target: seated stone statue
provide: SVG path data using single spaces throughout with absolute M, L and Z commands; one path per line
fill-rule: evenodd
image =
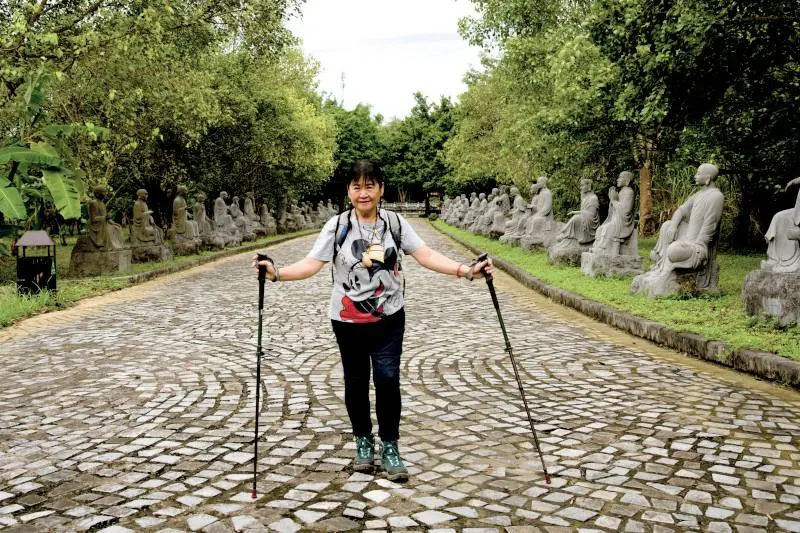
M 188 215 L 187 203 L 185 197 L 188 193 L 188 189 L 183 185 L 178 185 L 176 196 L 173 201 L 172 218 L 172 225 L 168 232 L 168 237 L 170 244 L 175 252 L 180 255 L 190 255 L 198 252 L 202 242 L 199 233 L 197 224 L 194 220 L 189 220 Z
M 494 187 L 489 196 L 486 210 L 482 212 L 476 221 L 474 233 L 485 236 L 489 236 L 492 224 L 494 220 L 494 215 L 497 210 L 498 206 L 497 202 L 501 194 L 499 187 Z
M 192 206 L 194 221 L 197 225 L 199 236 L 204 247 L 210 249 L 214 248 L 221 249 L 225 247 L 225 240 L 223 236 L 215 232 L 211 220 L 207 217 L 205 205 L 206 195 L 199 191 L 195 196 L 195 202 Z
M 511 205 L 506 186 L 501 186 L 499 192 L 499 196 L 495 199 L 493 211 L 491 218 L 492 220 L 488 235 L 492 238 L 499 239 L 505 232 L 506 225 L 508 220 L 508 215 Z
M 459 226 L 463 229 L 468 228 L 474 221 L 477 214 L 477 210 L 480 205 L 480 200 L 476 192 L 472 192 L 468 201 L 469 205 Z
M 742 299 L 746 314 L 751 315 L 767 314 L 775 318 L 781 326 L 789 326 L 800 322 L 800 191 L 798 191 L 794 207 L 775 214 L 765 235 L 768 244 L 766 261 L 762 261 L 760 269 L 748 273 L 743 284 Z M 786 190 L 791 186 L 800 184 L 800 177 L 787 183 Z
M 117 250 L 125 248 L 121 227 L 109 218 L 104 200 L 106 195 L 106 188 L 102 185 L 94 187 L 93 192 L 94 199 L 89 202 L 88 209 L 89 219 L 88 238 L 97 250 Z
M 245 197 L 244 202 L 244 215 L 248 220 L 253 233 L 257 236 L 266 234 L 266 230 L 261 223 L 259 215 L 255 213 L 254 192 L 248 192 Z
M 110 219 L 104 201 L 107 192 L 105 186 L 100 185 L 93 188 L 93 198 L 88 205 L 88 230 L 86 235 L 79 235 L 71 254 L 70 267 L 70 275 L 77 277 L 129 271 L 131 262 L 131 251 L 125 246 L 122 234 L 121 227 Z
M 520 240 L 520 244 L 524 249 L 529 250 L 539 247 L 548 247 L 558 234 L 563 224 L 555 221 L 553 214 L 553 206 L 552 193 L 547 186 L 547 180 L 546 176 L 541 176 L 531 188 L 532 198 L 529 208 L 529 217 L 523 231 L 523 236 Z
M 592 277 L 601 276 L 618 277 L 642 274 L 642 259 L 638 251 L 638 241 L 634 215 L 635 194 L 630 184 L 634 176 L 632 172 L 624 171 L 619 174 L 615 187 L 609 188 L 609 211 L 606 219 L 597 230 L 591 251 L 583 253 L 581 257 L 581 268 L 583 273 Z
M 658 241 L 650 256 L 654 264 L 651 270 L 634 278 L 631 290 L 635 293 L 644 293 L 652 297 L 671 295 L 678 292 L 682 282 L 691 283 L 690 292 L 712 292 L 718 290 L 718 265 L 716 261 L 716 248 L 724 200 L 722 192 L 718 189 L 715 182 L 718 172 L 717 167 L 711 164 L 703 164 L 698 168 L 695 178 L 696 183 L 701 186 L 700 190 L 689 197 L 675 212 L 671 220 L 664 223 L 661 228 Z
M 767 253 L 768 259 L 762 262 L 761 268 L 773 272 L 800 272 L 800 192 L 799 190 L 794 208 L 781 211 L 775 214 L 765 235 L 768 246 Z M 786 185 L 786 189 L 794 185 L 800 184 L 800 178 L 796 178 Z
M 221 191 L 219 197 L 215 200 L 214 207 L 214 230 L 225 239 L 226 246 L 232 245 L 237 246 L 240 244 L 242 239 L 241 234 L 232 218 L 228 212 L 228 207 L 226 201 L 228 195 L 226 191 Z
M 148 191 L 140 188 L 137 192 L 137 199 L 134 204 L 133 211 L 133 222 L 130 232 L 130 238 L 132 253 L 132 261 L 137 262 L 158 261 L 171 259 L 173 255 L 171 250 L 164 243 L 162 230 L 156 226 L 147 205 Z
M 267 235 L 273 235 L 277 234 L 277 223 L 274 217 L 270 212 L 268 206 L 266 198 L 261 206 L 261 222 L 265 229 Z
M 511 217 L 506 223 L 503 234 L 499 239 L 502 242 L 514 245 L 518 245 L 522 236 L 521 229 L 521 224 L 526 220 L 527 210 L 527 205 L 525 200 L 520 193 L 518 187 L 511 187 L 511 195 L 513 199 L 511 210 Z
M 599 201 L 592 189 L 593 183 L 591 179 L 585 178 L 580 181 L 581 204 L 579 210 L 568 213 L 571 217 L 561 230 L 552 244 L 548 249 L 548 255 L 551 262 L 557 264 L 579 265 L 582 253 L 590 250 L 595 238 L 595 233 L 600 221 L 599 212 Z

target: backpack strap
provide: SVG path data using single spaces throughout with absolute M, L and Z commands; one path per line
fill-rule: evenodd
M 334 280 L 333 270 L 339 250 L 343 244 L 352 226 L 351 217 L 352 207 L 350 210 L 343 212 L 338 215 L 334 233 L 333 254 L 331 272 L 332 283 Z M 342 217 L 346 215 L 346 224 L 342 225 Z

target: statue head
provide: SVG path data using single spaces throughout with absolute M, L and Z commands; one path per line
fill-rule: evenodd
M 517 196 L 521 193 L 519 193 L 519 189 L 516 186 L 512 186 L 510 189 L 510 192 L 512 196 Z
M 718 169 L 715 165 L 708 163 L 704 163 L 699 166 L 695 175 L 695 182 L 699 185 L 704 186 L 714 181 L 718 174 Z
M 92 193 L 95 198 L 99 200 L 103 200 L 105 198 L 107 191 L 106 187 L 103 185 L 97 185 L 92 188 Z
M 493 196 L 498 196 L 500 192 L 500 189 L 497 187 L 496 187 L 492 189 L 491 194 Z
M 471 194 L 470 198 L 472 199 L 476 199 L 478 197 L 476 192 L 473 191 Z
M 584 178 L 580 180 L 580 192 L 583 193 L 587 193 L 592 191 L 592 189 L 593 181 L 589 178 Z
M 479 194 L 479 199 L 482 200 L 486 199 L 486 194 L 482 192 L 480 193 Z
M 206 199 L 207 198 L 205 194 L 202 192 L 198 192 L 195 196 L 196 202 L 201 203 L 203 203 Z
M 632 181 L 634 177 L 633 173 L 629 171 L 624 171 L 619 174 L 616 184 L 620 188 L 629 186 Z
M 546 188 L 547 186 L 548 178 L 545 176 L 541 176 L 537 179 L 537 183 L 540 187 L 540 189 Z
M 138 189 L 136 194 L 138 199 L 143 201 L 147 199 L 148 197 L 148 193 L 146 189 Z
M 221 191 L 219 195 L 219 197 L 225 200 L 228 198 L 228 193 L 225 191 Z
M 177 188 L 177 194 L 181 196 L 186 196 L 188 193 L 188 188 L 184 185 L 179 185 Z

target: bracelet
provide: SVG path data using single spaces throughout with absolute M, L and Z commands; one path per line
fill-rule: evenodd
M 275 267 L 275 275 L 273 279 L 270 281 L 275 282 L 279 282 L 280 280 L 279 270 L 278 267 Z
M 459 264 L 456 271 L 456 276 L 457 278 L 461 278 L 461 267 L 464 266 L 466 266 L 461 263 L 459 263 Z
M 469 281 L 473 281 L 474 277 L 474 273 L 473 266 L 475 265 L 466 265 L 467 267 L 467 272 L 464 277 Z

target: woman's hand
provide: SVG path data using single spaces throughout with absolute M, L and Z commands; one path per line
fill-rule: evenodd
M 484 277 L 484 268 L 486 274 L 493 275 L 493 264 L 490 257 L 487 257 L 487 259 L 476 264 L 472 268 L 473 277 L 479 279 Z
M 275 281 L 277 275 L 275 266 L 272 261 L 265 260 L 259 261 L 257 255 L 252 258 L 251 267 L 256 271 L 256 275 L 258 275 L 259 266 L 266 267 L 266 278 L 271 281 Z

